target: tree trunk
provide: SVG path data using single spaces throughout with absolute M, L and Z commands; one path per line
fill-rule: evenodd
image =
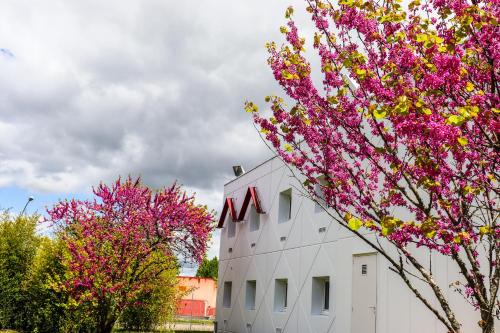
M 481 322 L 485 325 L 482 325 L 482 333 L 495 333 L 494 321 L 494 317 L 491 315 L 484 317 L 483 318 Z
M 116 321 L 117 320 L 113 317 L 109 317 L 102 321 L 100 319 L 99 325 L 96 329 L 96 333 L 111 333 L 113 328 Z
M 96 333 L 111 333 L 113 328 L 116 321 L 116 317 L 114 314 L 114 312 L 109 305 L 109 303 L 105 300 L 99 303 L 102 303 L 98 312 L 99 316 L 97 326 L 95 332 Z

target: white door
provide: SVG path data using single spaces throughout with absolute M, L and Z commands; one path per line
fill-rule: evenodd
M 377 284 L 376 280 L 377 254 L 367 254 L 365 255 L 357 255 L 353 256 L 352 289 L 352 304 L 351 327 L 351 333 L 376 333 L 376 288 Z

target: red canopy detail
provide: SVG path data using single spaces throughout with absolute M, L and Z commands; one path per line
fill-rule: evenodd
M 247 209 L 251 199 L 254 206 L 258 214 L 262 214 L 266 213 L 262 210 L 256 187 L 249 187 L 246 193 L 241 210 L 239 216 L 237 216 L 233 201 L 230 197 L 226 198 L 220 218 L 218 223 L 217 228 L 222 228 L 228 211 L 229 211 L 233 222 L 238 222 L 243 220 L 245 216 Z
M 237 216 L 232 197 L 231 199 L 229 196 L 225 201 L 221 215 L 218 223 L 217 228 L 221 228 L 223 227 L 227 212 L 229 211 L 233 222 L 237 222 Z
M 251 199 L 254 206 L 258 214 L 264 214 L 264 212 L 261 207 L 260 201 L 257 194 L 256 187 L 249 187 L 246 193 L 241 210 L 240 211 L 238 220 L 243 220 L 245 216 L 246 212 L 247 209 Z

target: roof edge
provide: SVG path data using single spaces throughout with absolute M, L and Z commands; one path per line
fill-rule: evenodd
M 253 167 L 252 168 L 241 175 L 229 181 L 224 184 L 224 187 L 239 179 L 252 172 L 258 168 L 274 159 L 280 157 L 277 155 L 275 155 L 265 160 L 259 164 Z

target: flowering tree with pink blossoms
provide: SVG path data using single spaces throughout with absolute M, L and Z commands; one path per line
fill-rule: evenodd
M 205 254 L 210 234 L 213 228 L 213 216 L 207 209 L 194 203 L 194 198 L 186 195 L 177 184 L 154 192 L 139 181 L 129 178 L 125 181 L 117 180 L 111 187 L 103 184 L 94 189 L 96 199 L 92 201 L 62 201 L 48 211 L 51 221 L 57 225 L 61 236 L 67 248 L 67 253 L 62 260 L 68 271 L 59 287 L 69 293 L 73 305 L 91 309 L 90 315 L 96 317 L 96 332 L 110 332 L 122 311 L 130 305 L 136 305 L 138 298 L 154 286 L 154 281 L 165 271 L 177 264 L 175 257 L 181 254 L 200 262 Z
M 315 76 L 305 53 L 305 39 L 300 37 L 291 6 L 286 13 L 287 25 L 280 28 L 287 42 L 279 48 L 274 42 L 267 45 L 270 54 L 269 63 L 275 77 L 286 93 L 287 100 L 277 96 L 266 96 L 273 116 L 261 115 L 253 102 L 246 102 L 246 110 L 254 113 L 254 120 L 263 134 L 283 160 L 306 179 L 303 185 L 306 193 L 325 207 L 333 219 L 362 239 L 384 256 L 414 295 L 453 333 L 461 332 L 461 318 L 457 317 L 444 289 L 436 281 L 428 264 L 414 254 L 424 249 L 447 256 L 456 266 L 461 276 L 453 285 L 478 312 L 477 321 L 483 332 L 494 332 L 494 321 L 499 315 L 498 291 L 500 278 L 499 174 L 500 164 L 500 119 L 499 73 L 500 65 L 500 4 L 495 0 L 414 0 L 406 4 L 396 0 L 341 0 L 333 2 L 322 0 L 305 0 L 315 28 L 312 44 L 322 62 Z M 425 296 L 416 280 L 423 281 L 432 292 L 431 298 Z

